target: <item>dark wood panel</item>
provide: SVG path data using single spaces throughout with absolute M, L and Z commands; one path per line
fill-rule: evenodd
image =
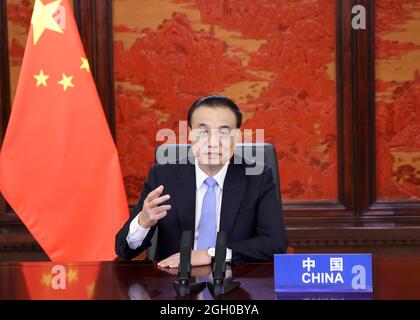
M 364 213 L 364 217 L 381 216 L 393 216 L 396 220 L 400 219 L 409 218 L 420 218 L 420 201 L 403 201 L 399 202 L 387 201 L 376 201 L 371 205 L 369 206 L 368 210 Z
M 354 180 L 354 134 L 353 130 L 354 126 L 354 114 L 352 88 L 353 61 L 351 21 L 351 1 L 336 0 L 336 75 L 337 97 L 337 147 L 338 174 L 339 200 L 342 205 L 354 214 L 356 207 L 354 194 L 356 191 Z
M 49 261 L 48 257 L 24 225 L 19 222 L 4 222 L 0 224 L 0 261 Z
M 288 233 L 290 240 L 289 245 L 296 248 L 315 247 L 320 248 L 324 246 L 329 247 L 339 247 L 345 251 L 345 247 L 353 247 L 357 246 L 364 247 L 381 247 L 390 245 L 395 246 L 399 245 L 403 246 L 407 245 L 416 246 L 420 249 L 420 219 L 408 219 L 397 222 L 393 219 L 382 218 L 380 219 L 375 218 L 373 219 L 365 219 L 362 221 L 354 221 L 354 219 L 340 220 L 314 220 L 311 227 L 297 221 L 289 224 L 288 229 Z
M 297 202 L 288 202 L 283 204 L 283 209 L 286 221 L 295 221 L 293 220 L 307 221 L 309 225 L 313 219 L 324 219 L 334 217 L 338 219 L 342 218 L 353 217 L 353 212 L 341 203 L 333 201 L 301 201 Z
M 367 0 L 353 1 L 355 5 L 361 3 L 366 9 L 366 30 L 354 30 L 353 35 L 355 58 L 354 74 L 353 78 L 354 84 L 354 95 L 355 103 L 354 108 L 356 116 L 357 134 L 357 153 L 355 161 L 358 168 L 357 173 L 357 179 L 359 203 L 359 209 L 360 213 L 366 211 L 374 200 L 375 196 L 375 186 L 374 186 L 376 174 L 375 153 L 375 102 L 374 97 L 375 93 L 374 58 L 374 11 L 375 1 Z

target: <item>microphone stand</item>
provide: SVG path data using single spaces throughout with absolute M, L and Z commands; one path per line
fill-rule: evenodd
M 191 261 L 192 239 L 192 231 L 183 231 L 181 240 L 180 249 L 180 262 L 178 272 L 178 281 L 174 281 L 173 285 L 175 290 L 179 295 L 184 296 L 192 294 L 196 292 L 205 288 L 206 284 L 205 282 L 201 282 L 195 283 L 190 284 L 189 280 L 191 275 Z
M 215 297 L 223 295 L 239 287 L 241 283 L 230 280 L 226 282 L 225 280 L 226 268 L 226 263 L 225 261 L 226 257 L 227 237 L 227 233 L 224 231 L 219 231 L 217 237 L 216 245 L 215 256 L 214 262 L 212 267 L 213 271 L 213 283 L 209 282 L 207 284 L 209 290 Z

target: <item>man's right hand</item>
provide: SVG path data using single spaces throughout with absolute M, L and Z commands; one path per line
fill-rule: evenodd
M 163 218 L 167 215 L 167 211 L 171 209 L 171 205 L 166 205 L 158 206 L 161 204 L 170 199 L 170 195 L 165 195 L 161 196 L 162 192 L 163 192 L 164 186 L 162 185 L 157 188 L 148 194 L 143 204 L 143 208 L 139 216 L 139 223 L 141 227 L 146 228 L 150 228 L 157 224 L 158 221 Z

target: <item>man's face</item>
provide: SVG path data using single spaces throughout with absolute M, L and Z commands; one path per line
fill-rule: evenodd
M 227 163 L 233 155 L 237 138 L 237 135 L 239 131 L 236 127 L 236 116 L 229 108 L 222 106 L 218 107 L 216 106 L 209 107 L 204 105 L 195 110 L 192 115 L 190 132 L 189 133 L 189 138 L 192 144 L 192 150 L 194 155 L 200 164 L 209 165 L 219 165 Z

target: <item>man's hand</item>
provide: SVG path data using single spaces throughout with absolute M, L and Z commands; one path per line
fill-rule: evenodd
M 200 266 L 207 265 L 211 264 L 211 257 L 207 254 L 207 250 L 193 250 L 191 254 L 191 265 L 194 266 Z M 178 268 L 180 260 L 180 253 L 177 253 L 163 260 L 158 263 L 158 267 L 165 268 Z
M 158 206 L 162 203 L 170 199 L 170 195 L 165 195 L 161 196 L 164 188 L 162 185 L 157 188 L 148 194 L 143 204 L 143 208 L 139 216 L 139 223 L 141 227 L 146 228 L 150 228 L 157 224 L 158 221 L 163 218 L 167 215 L 167 211 L 171 209 L 171 205 L 166 205 Z
M 211 275 L 212 271 L 212 269 L 211 265 L 206 265 L 202 266 L 197 266 L 191 269 L 191 277 L 195 278 L 196 277 L 200 277 L 207 276 Z M 178 269 L 172 268 L 174 269 L 169 268 L 165 268 L 161 267 L 158 266 L 158 269 L 173 276 L 177 276 L 178 274 Z

